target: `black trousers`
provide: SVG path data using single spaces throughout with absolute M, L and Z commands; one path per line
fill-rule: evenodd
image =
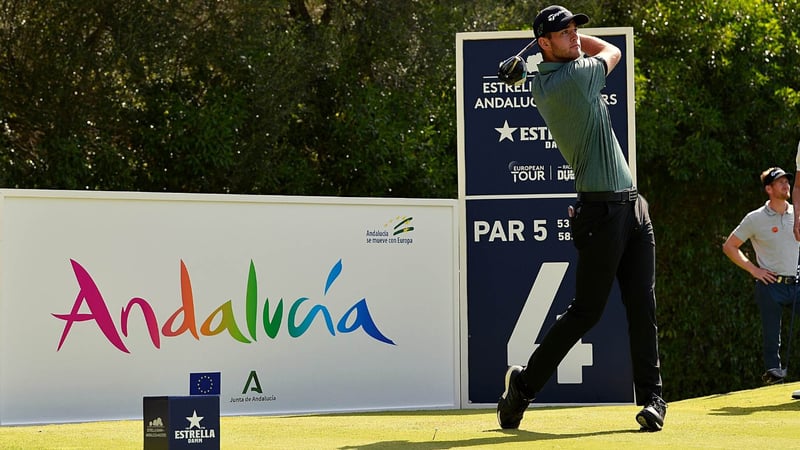
M 566 311 L 547 332 L 536 351 L 532 354 L 521 378 L 523 391 L 532 398 L 545 384 L 569 351 L 600 319 L 607 303 L 615 277 L 618 281 L 627 318 L 636 402 L 640 405 L 646 404 L 652 393 L 662 397 L 662 386 L 658 348 L 655 292 L 655 240 L 647 202 L 639 195 L 635 202 L 580 202 L 575 205 L 575 216 L 571 221 L 573 241 L 578 252 L 575 298 Z

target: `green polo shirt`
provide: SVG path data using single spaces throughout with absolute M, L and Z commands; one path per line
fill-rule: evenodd
M 606 74 L 605 64 L 600 58 L 588 57 L 564 63 L 544 62 L 538 65 L 539 74 L 533 79 L 532 92 L 536 105 L 566 162 L 572 167 L 575 177 L 576 192 L 619 191 L 633 187 L 632 176 L 611 124 L 609 111 L 601 95 L 601 89 L 605 86 Z

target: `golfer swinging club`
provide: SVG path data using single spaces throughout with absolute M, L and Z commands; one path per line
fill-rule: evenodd
M 507 429 L 518 428 L 528 406 L 576 342 L 598 322 L 606 305 L 615 277 L 618 281 L 627 317 L 636 403 L 645 407 L 635 416 L 643 431 L 658 431 L 662 429 L 667 406 L 663 399 L 658 347 L 655 293 L 655 240 L 647 204 L 633 184 L 632 176 L 612 127 L 608 110 L 601 94 L 607 76 L 621 60 L 621 50 L 596 37 L 579 34 L 577 27 L 590 21 L 585 14 L 573 14 L 562 6 L 553 5 L 544 9 L 534 19 L 534 36 L 540 48 L 543 59 L 532 82 L 532 93 L 537 107 L 565 159 L 574 171 L 577 199 L 571 219 L 573 242 L 578 252 L 575 298 L 566 311 L 546 334 L 525 368 L 512 365 L 505 374 L 505 389 L 497 405 L 497 415 L 500 426 Z M 515 82 L 514 76 L 497 73 L 505 82 Z

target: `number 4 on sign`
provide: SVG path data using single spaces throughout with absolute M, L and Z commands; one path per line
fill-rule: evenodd
M 543 263 L 538 275 L 531 288 L 522 311 L 515 326 L 507 347 L 508 365 L 526 365 L 532 350 L 530 343 L 535 342 L 543 327 L 548 313 L 555 300 L 557 291 L 567 271 L 569 263 Z M 562 384 L 582 384 L 582 367 L 593 365 L 592 344 L 587 344 L 579 340 L 570 350 L 557 368 L 557 383 Z M 537 348 L 539 344 L 534 344 L 533 351 Z

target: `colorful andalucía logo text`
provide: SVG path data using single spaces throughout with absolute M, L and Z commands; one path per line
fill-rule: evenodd
M 311 300 L 307 297 L 300 297 L 293 301 L 285 315 L 283 297 L 271 309 L 270 301 L 267 297 L 259 314 L 257 281 L 255 265 L 251 259 L 247 283 L 245 305 L 245 319 L 246 329 L 241 328 L 235 316 L 233 302 L 229 300 L 219 306 L 198 325 L 190 276 L 183 259 L 180 264 L 181 304 L 175 312 L 160 325 L 153 308 L 145 298 L 133 297 L 122 309 L 118 326 L 113 319 L 106 301 L 89 272 L 78 261 L 70 260 L 80 290 L 70 312 L 65 314 L 51 314 L 65 323 L 57 351 L 63 347 L 73 327 L 79 324 L 96 326 L 110 343 L 120 351 L 130 353 L 122 337 L 127 337 L 132 313 L 135 307 L 140 310 L 154 348 L 161 348 L 161 337 L 176 337 L 188 333 L 198 340 L 202 336 L 214 336 L 226 332 L 234 339 L 242 343 L 257 342 L 261 330 L 271 339 L 275 339 L 285 321 L 285 328 L 290 338 L 299 338 L 316 322 L 322 322 L 332 336 L 354 332 L 360 329 L 375 340 L 392 345 L 396 344 L 380 331 L 372 317 L 365 297 L 353 304 L 336 322 L 327 306 L 315 303 L 304 315 L 299 312 L 300 306 Z M 324 288 L 323 297 L 327 295 L 329 290 L 342 271 L 341 258 L 330 270 Z M 88 312 L 81 312 L 84 303 Z

